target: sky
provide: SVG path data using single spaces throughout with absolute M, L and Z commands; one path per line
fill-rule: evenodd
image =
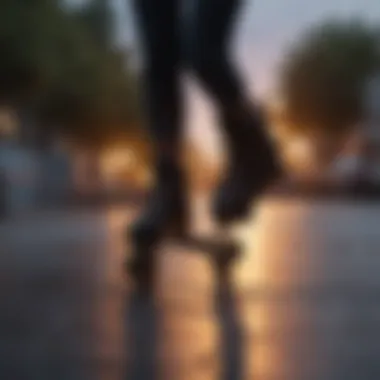
M 241 10 L 241 22 L 237 25 L 235 33 L 236 41 L 236 55 L 239 64 L 247 76 L 252 88 L 260 95 L 267 95 L 272 92 L 275 82 L 276 67 L 288 45 L 300 36 L 305 29 L 318 22 L 330 17 L 339 17 L 360 16 L 368 19 L 372 22 L 380 22 L 380 0 L 246 0 Z M 130 5 L 131 1 L 125 0 L 113 0 L 119 19 L 119 40 L 130 45 L 138 46 L 133 20 L 133 13 Z
M 275 95 L 277 68 L 286 50 L 293 41 L 297 40 L 308 27 L 330 17 L 342 17 L 359 16 L 380 25 L 380 0 L 246 0 L 241 10 L 241 19 L 235 30 L 235 49 L 237 65 L 245 76 L 250 93 L 258 97 L 271 98 Z M 211 158 L 219 153 L 222 148 L 213 120 L 213 110 L 209 100 L 195 85 L 189 85 L 189 114 L 187 130 L 191 138 L 201 145 Z M 138 52 L 138 40 L 135 30 L 133 15 L 129 0 L 113 0 L 118 20 L 118 40 L 125 45 L 134 46 Z M 70 0 L 76 2 L 82 0 Z

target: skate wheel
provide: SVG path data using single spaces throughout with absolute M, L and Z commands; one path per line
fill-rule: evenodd
M 140 293 L 151 293 L 154 288 L 154 270 L 150 266 L 148 267 L 136 265 L 133 263 L 128 263 L 128 261 L 125 265 L 126 274 L 132 282 L 135 292 Z
M 240 252 L 241 252 L 240 246 L 236 243 L 228 243 L 230 244 L 223 245 L 218 253 L 217 258 L 219 265 L 229 265 L 240 256 Z
M 214 261 L 216 273 L 219 283 L 225 283 L 229 282 L 229 280 L 233 264 L 240 256 L 241 250 L 238 244 L 234 243 L 230 243 L 221 247 L 217 254 L 215 258 L 214 256 Z
M 125 261 L 124 266 L 124 271 L 126 276 L 131 279 L 136 289 L 140 291 L 151 291 L 153 287 L 154 283 L 155 265 L 155 261 L 153 253 L 149 250 L 142 250 L 133 254 L 132 258 Z

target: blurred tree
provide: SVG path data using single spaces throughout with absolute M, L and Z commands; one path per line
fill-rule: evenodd
M 113 18 L 109 0 L 94 0 L 89 2 L 75 13 L 71 13 L 66 19 L 67 24 L 60 39 L 61 46 L 57 50 L 61 55 L 59 69 L 53 86 L 46 92 L 42 115 L 45 120 L 45 125 L 64 125 L 64 131 L 82 144 L 104 145 L 111 139 L 130 128 L 138 126 L 138 105 L 135 79 L 128 65 L 128 54 L 115 46 L 113 42 Z
M 47 72 L 47 66 L 49 63 L 45 56 L 53 39 L 51 27 L 55 24 L 56 15 L 53 11 L 54 7 L 53 1 L 43 0 L 20 1 L 4 0 L 0 2 L 0 53 L 1 57 L 0 66 L 0 92 L 2 101 L 6 102 L 18 100 L 33 92 L 42 79 L 42 74 Z
M 57 0 L 22 0 L 18 1 L 6 0 L 0 2 L 0 99 L 2 103 L 13 106 L 17 111 L 21 122 L 20 129 L 21 138 L 28 140 L 32 139 L 36 131 L 35 114 L 34 110 L 39 93 L 46 85 L 54 67 L 54 61 L 55 41 L 61 25 L 60 9 Z
M 37 140 L 49 139 L 56 132 L 62 133 L 83 143 L 98 145 L 113 137 L 114 133 L 123 131 L 138 124 L 138 110 L 135 89 L 134 77 L 128 65 L 128 55 L 112 46 L 112 15 L 107 1 L 94 0 L 79 10 L 68 9 L 61 0 L 1 0 L 0 5 L 0 55 L 2 59 L 0 63 L 0 95 L 3 103 L 11 104 L 25 117 L 28 128 L 37 131 Z
M 108 0 L 93 0 L 89 2 L 77 12 L 76 16 L 91 34 L 95 42 L 100 46 L 107 49 L 111 47 L 112 49 L 113 39 L 113 35 L 114 19 L 111 7 L 111 2 Z
M 379 64 L 379 35 L 377 30 L 359 21 L 337 21 L 333 20 L 311 29 L 291 50 L 283 63 L 280 73 L 280 84 L 282 96 L 284 100 L 284 118 L 289 126 L 297 132 L 314 133 L 327 136 L 331 138 L 345 132 L 361 119 L 362 115 L 361 99 L 362 93 L 362 87 L 366 79 Z

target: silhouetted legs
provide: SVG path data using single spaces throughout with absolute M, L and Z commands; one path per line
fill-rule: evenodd
M 245 89 L 230 58 L 230 46 L 233 29 L 242 0 L 194 0 L 195 6 L 191 15 L 190 28 L 187 32 L 186 46 L 187 62 L 203 86 L 213 99 L 219 113 L 220 123 L 226 138 L 230 157 L 229 167 L 213 202 L 213 212 L 217 219 L 223 222 L 228 222 L 243 217 L 248 211 L 251 200 L 260 194 L 265 187 L 278 173 L 279 169 L 269 140 L 265 130 L 264 120 L 257 109 L 250 105 L 245 93 Z
M 142 43 L 144 66 L 144 86 L 145 104 L 147 111 L 147 122 L 153 145 L 155 157 L 156 186 L 146 207 L 141 217 L 135 224 L 132 232 L 137 240 L 147 241 L 147 236 L 154 242 L 170 224 L 179 231 L 183 229 L 186 221 L 185 204 L 180 157 L 182 106 L 182 94 L 180 86 L 180 59 L 179 2 L 175 0 L 133 0 Z
M 155 150 L 157 185 L 143 215 L 136 223 L 133 230 L 136 239 L 143 241 L 155 241 L 169 226 L 174 227 L 180 233 L 186 229 L 186 204 L 180 158 L 182 123 L 182 95 L 180 85 L 180 69 L 183 63 L 194 72 L 202 85 L 212 97 L 219 112 L 222 129 L 226 136 L 230 155 L 230 164 L 225 177 L 216 195 L 213 208 L 215 216 L 221 221 L 227 222 L 243 216 L 250 202 L 276 173 L 277 168 L 273 153 L 263 127 L 263 122 L 256 111 L 249 105 L 245 95 L 245 90 L 230 60 L 229 45 L 233 27 L 241 1 L 237 0 L 192 0 L 192 9 L 183 15 L 189 19 L 186 30 L 180 30 L 183 24 L 180 13 L 181 0 L 134 0 L 135 8 L 140 31 L 145 63 L 144 84 L 149 127 Z

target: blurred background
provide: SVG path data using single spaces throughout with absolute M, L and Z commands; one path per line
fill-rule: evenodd
M 1 4 L 0 46 L 2 59 L 0 68 L 1 98 L 0 122 L 1 204 L 2 214 L 21 213 L 50 205 L 125 197 L 142 191 L 150 182 L 150 144 L 144 125 L 144 110 L 139 92 L 139 50 L 133 27 L 130 3 L 118 1 L 64 1 L 32 0 L 27 3 L 3 0 Z M 368 177 L 376 165 L 379 112 L 379 50 L 378 5 L 368 0 L 360 4 L 347 1 L 314 4 L 310 6 L 295 0 L 287 0 L 288 4 L 279 6 L 275 2 L 247 4 L 235 45 L 238 63 L 247 77 L 248 86 L 263 104 L 270 121 L 271 131 L 289 173 L 288 191 L 319 189 L 344 183 L 346 187 L 362 177 Z M 208 101 L 189 77 L 185 79 L 190 101 L 184 148 L 193 185 L 198 188 L 208 189 L 223 166 L 224 148 Z
M 127 0 L 0 0 L 0 378 L 12 380 L 105 379 L 152 380 L 159 372 L 165 380 L 189 379 L 270 380 L 375 380 L 380 378 L 380 326 L 379 291 L 380 195 L 380 5 L 379 0 L 258 0 L 246 1 L 234 46 L 238 63 L 253 97 L 262 104 L 269 121 L 270 130 L 288 175 L 260 205 L 259 220 L 249 220 L 242 230 L 245 254 L 236 271 L 236 292 L 240 307 L 227 299 L 212 309 L 214 281 L 204 256 L 173 247 L 164 247 L 156 305 L 134 304 L 120 269 L 129 243 L 124 229 L 136 214 L 152 181 L 152 158 L 140 88 L 140 51 L 130 4 Z M 184 153 L 195 202 L 195 223 L 201 231 L 209 217 L 202 197 L 213 189 L 226 159 L 224 140 L 220 137 L 210 102 L 188 75 L 183 73 L 189 103 L 184 142 Z M 155 327 L 159 320 L 164 333 L 157 337 Z M 160 357 L 161 368 L 156 369 L 154 357 Z M 157 343 L 159 355 L 151 354 Z M 157 307 L 163 312 L 157 319 Z

